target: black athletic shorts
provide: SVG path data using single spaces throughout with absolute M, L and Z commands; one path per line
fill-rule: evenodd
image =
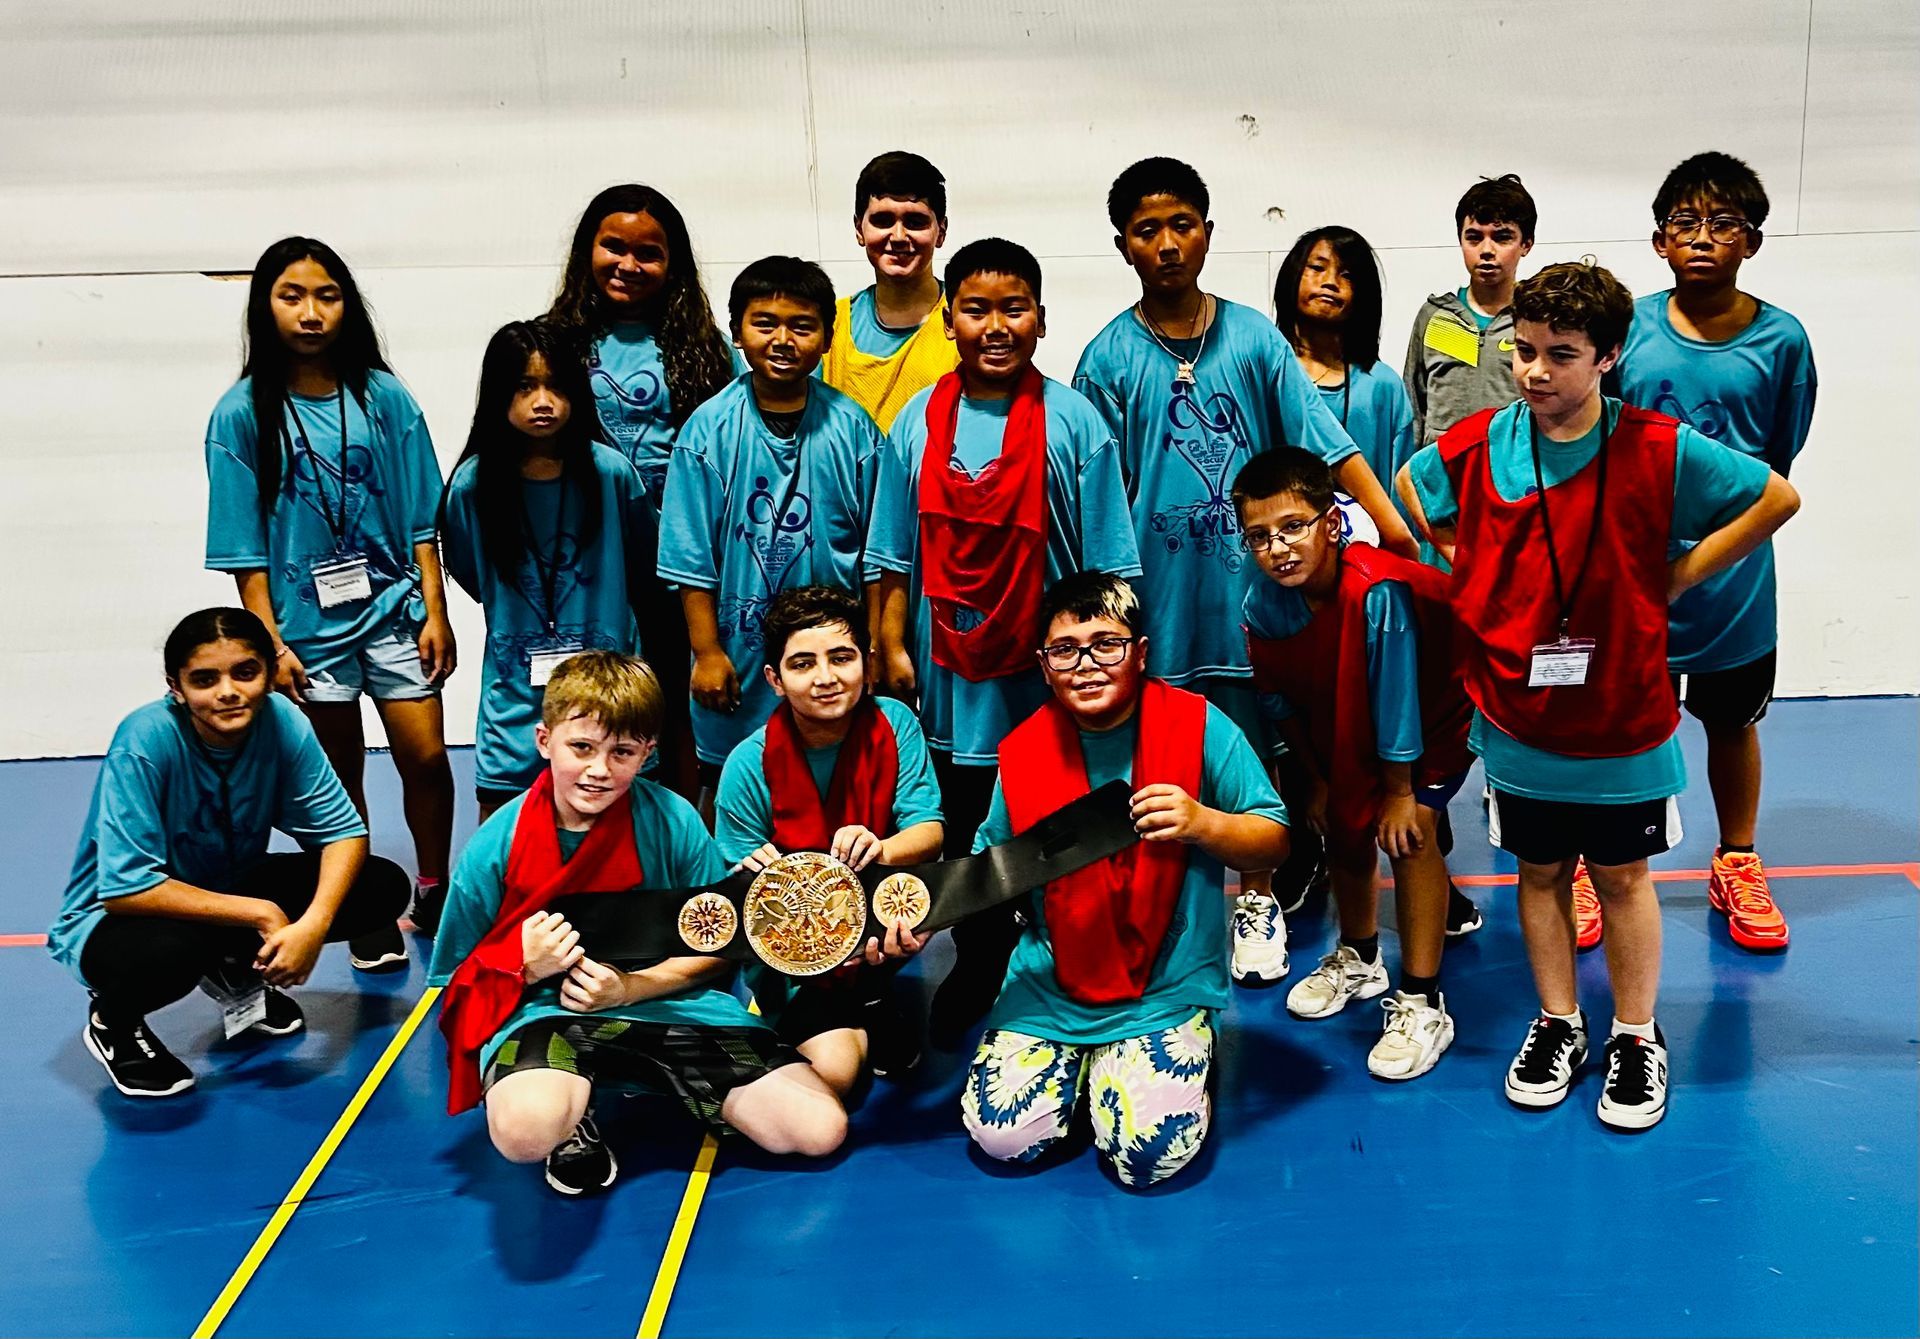
M 1771 650 L 1762 657 L 1728 669 L 1701 673 L 1669 674 L 1675 700 L 1709 730 L 1734 731 L 1755 724 L 1764 717 L 1773 696 L 1778 652 Z
M 786 1065 L 806 1061 L 768 1028 L 654 1023 L 588 1016 L 569 1018 L 549 1016 L 523 1024 L 502 1042 L 486 1069 L 482 1082 L 487 1089 L 507 1075 L 527 1070 L 552 1069 L 585 1077 L 594 1085 L 677 1097 L 696 1120 L 717 1131 L 729 1129 L 720 1112 L 728 1094 Z
M 1495 788 L 1489 810 L 1489 832 L 1491 843 L 1528 864 L 1549 865 L 1583 855 L 1590 865 L 1611 866 L 1625 865 L 1668 851 L 1682 837 L 1676 798 L 1617 804 L 1593 804 L 1541 800 L 1515 795 Z

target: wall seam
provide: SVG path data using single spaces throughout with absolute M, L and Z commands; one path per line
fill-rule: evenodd
M 812 71 L 806 0 L 797 0 L 795 5 L 799 23 L 803 71 L 805 119 L 808 159 L 807 177 L 810 207 L 815 227 L 816 243 L 814 253 L 816 259 L 825 255 L 819 197 L 819 144 L 815 113 L 815 90 Z
M 1795 235 L 1799 235 L 1804 214 L 1804 193 L 1806 154 L 1810 113 L 1810 76 L 1815 4 L 1818 0 L 1808 0 L 1806 44 L 1803 68 L 1802 118 L 1796 196 Z

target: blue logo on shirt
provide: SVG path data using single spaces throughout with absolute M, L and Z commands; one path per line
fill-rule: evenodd
M 1668 379 L 1662 379 L 1651 406 L 1654 411 L 1679 420 L 1705 435 L 1718 441 L 1724 440 L 1732 418 L 1722 401 L 1710 398 L 1698 403 L 1690 412 L 1679 400 L 1675 383 Z
M 1169 430 L 1162 445 L 1188 465 L 1201 484 L 1200 498 L 1150 512 L 1149 525 L 1171 553 L 1190 546 L 1199 554 L 1215 556 L 1228 572 L 1239 572 L 1244 564 L 1244 552 L 1237 542 L 1238 518 L 1230 496 L 1231 471 L 1253 451 L 1240 406 L 1231 395 L 1218 391 L 1207 396 L 1203 405 L 1185 385 L 1179 386 L 1168 406 Z
M 745 519 L 733 528 L 734 540 L 750 554 L 761 575 L 760 590 L 734 598 L 723 598 L 717 611 L 723 635 L 732 632 L 741 637 L 745 646 L 758 647 L 761 639 L 761 625 L 775 595 L 788 586 L 790 577 L 807 570 L 800 562 L 813 546 L 810 496 L 795 489 L 783 499 L 775 497 L 768 476 L 757 476 L 745 502 Z
M 614 376 L 602 368 L 596 353 L 590 360 L 590 378 L 601 413 L 603 426 L 618 446 L 629 447 L 658 412 L 657 405 L 661 397 L 662 385 L 660 377 L 650 369 L 639 369 L 630 384 L 624 385 Z M 611 415 L 606 412 L 609 404 L 617 406 L 618 413 Z

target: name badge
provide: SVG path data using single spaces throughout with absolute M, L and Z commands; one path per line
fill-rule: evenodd
M 1531 654 L 1528 687 L 1580 686 L 1585 684 L 1596 645 L 1595 640 L 1580 638 L 1562 638 L 1554 642 L 1535 646 Z
M 529 681 L 531 686 L 544 688 L 560 664 L 585 649 L 583 645 L 577 643 L 559 647 L 529 652 Z
M 220 1004 L 224 1036 L 230 1040 L 266 1017 L 266 988 L 264 982 L 256 981 L 247 989 L 236 994 L 222 982 L 209 976 L 203 982 L 203 988 Z
M 368 561 L 363 555 L 317 562 L 311 569 L 319 608 L 324 610 L 371 598 L 372 590 Z

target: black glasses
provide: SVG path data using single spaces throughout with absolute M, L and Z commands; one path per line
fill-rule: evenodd
M 1295 518 L 1284 522 L 1275 530 L 1258 529 L 1246 530 L 1241 533 L 1240 542 L 1247 551 L 1257 553 L 1270 550 L 1277 541 L 1290 547 L 1302 541 L 1328 513 L 1324 511 L 1313 517 L 1306 519 Z
M 1048 668 L 1056 672 L 1071 672 L 1078 668 L 1084 656 L 1098 667 L 1112 667 L 1124 660 L 1130 647 L 1136 641 L 1135 637 L 1102 637 L 1086 645 L 1064 642 L 1051 644 L 1041 649 L 1039 654 Z
M 1743 239 L 1752 227 L 1746 219 L 1735 215 L 1717 214 L 1705 219 L 1690 213 L 1671 214 L 1663 222 L 1663 227 L 1670 238 L 1679 242 L 1687 242 L 1696 237 L 1704 225 L 1710 238 L 1716 244 L 1730 245 Z

